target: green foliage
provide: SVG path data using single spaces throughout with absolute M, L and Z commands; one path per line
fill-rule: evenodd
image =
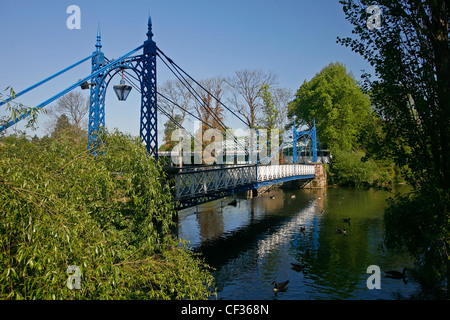
M 394 175 L 393 168 L 388 166 L 381 166 L 381 163 L 378 163 L 371 159 L 362 161 L 365 155 L 363 151 L 338 151 L 333 154 L 332 174 L 330 177 L 333 183 L 345 186 L 354 186 L 356 187 L 389 184 L 393 179 Z
M 449 221 L 450 207 L 449 203 L 450 185 L 450 85 L 449 8 L 448 0 L 405 1 L 384 0 L 376 1 L 382 12 L 382 28 L 378 30 L 368 30 L 366 23 L 368 15 L 365 10 L 373 2 L 368 0 L 340 0 L 347 18 L 354 26 L 353 33 L 357 39 L 347 38 L 337 40 L 363 56 L 375 69 L 376 81 L 366 77 L 366 86 L 371 93 L 372 102 L 377 113 L 383 121 L 382 131 L 374 133 L 379 139 L 370 150 L 375 155 L 378 143 L 378 154 L 393 159 L 396 165 L 404 170 L 406 179 L 415 190 L 408 197 L 398 196 L 391 202 L 386 214 L 386 237 L 390 247 L 405 248 L 416 257 L 418 270 L 427 275 L 429 284 L 434 279 L 438 284 L 442 284 L 441 280 L 447 280 L 447 295 L 450 295 L 450 244 Z
M 194 256 L 172 236 L 174 211 L 169 186 L 164 183 L 164 177 L 158 164 L 149 156 L 139 140 L 117 133 L 102 135 L 102 146 L 96 157 L 86 151 L 86 141 L 79 142 L 69 135 L 61 135 L 56 139 L 45 139 L 32 143 L 24 138 L 7 137 L 1 141 L 0 152 L 0 299 L 201 299 L 210 297 L 208 289 L 212 282 L 212 278 L 206 266 L 199 258 Z M 69 275 L 65 272 L 70 264 L 81 267 L 82 277 L 80 290 L 70 290 L 65 286 Z
M 370 100 L 362 91 L 353 77 L 347 71 L 344 65 L 337 63 L 331 63 L 308 82 L 304 82 L 297 92 L 296 97 L 289 105 L 289 118 L 296 118 L 296 126 L 305 124 L 311 127 L 315 118 L 320 141 L 324 147 L 328 147 L 333 152 L 336 150 L 351 150 L 358 147 L 358 136 L 361 128 L 375 120 L 370 109 Z
M 0 92 L 0 102 L 8 101 L 2 106 L 9 115 L 0 117 L 0 126 L 6 125 L 11 121 L 16 121 L 21 115 L 28 114 L 27 120 L 25 123 L 26 128 L 36 129 L 37 118 L 40 113 L 45 113 L 47 112 L 43 109 L 30 108 L 20 103 L 14 101 L 16 94 L 12 87 L 8 87 L 4 90 L 8 92 L 6 95 L 6 99 L 2 100 L 4 95 Z M 0 137 L 4 135 L 4 131 L 0 133 Z
M 297 92 L 296 98 L 289 106 L 289 115 L 291 119 L 296 117 L 297 125 L 304 124 L 311 126 L 315 118 L 318 135 L 322 147 L 330 149 L 333 159 L 332 165 L 329 169 L 329 183 L 350 186 L 384 185 L 394 180 L 395 172 L 392 163 L 385 159 L 379 160 L 366 158 L 375 147 L 382 127 L 382 122 L 375 115 L 371 109 L 371 103 L 369 98 L 362 90 L 351 74 L 347 72 L 345 66 L 339 63 L 331 63 L 320 72 L 310 81 L 303 84 Z
M 172 151 L 172 149 L 180 142 L 176 141 L 172 141 L 172 135 L 178 128 L 177 124 L 175 123 L 170 119 L 165 123 L 164 124 L 164 138 L 165 144 L 161 145 L 162 146 L 158 149 L 161 151 Z M 182 119 L 182 115 L 176 114 L 173 117 L 175 121 L 179 122 L 177 123 L 182 123 L 183 117 Z
M 75 127 L 71 124 L 70 123 L 68 117 L 64 114 L 62 114 L 62 115 L 58 117 L 57 121 L 53 130 L 51 134 L 52 137 L 57 138 L 63 135 L 71 134 L 72 136 L 75 132 Z
M 263 113 L 263 117 L 259 120 L 259 124 L 260 122 L 262 128 L 269 130 L 276 128 L 279 121 L 278 119 L 280 112 L 276 109 L 274 101 L 272 94 L 269 90 L 269 85 L 264 83 L 261 87 L 259 95 L 263 101 L 263 105 L 262 109 Z

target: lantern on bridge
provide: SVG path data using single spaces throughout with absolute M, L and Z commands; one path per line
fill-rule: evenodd
M 113 87 L 119 101 L 125 101 L 127 98 L 132 89 L 132 87 L 128 85 L 125 84 L 124 75 L 123 69 L 122 71 L 122 78 L 119 85 L 116 85 Z

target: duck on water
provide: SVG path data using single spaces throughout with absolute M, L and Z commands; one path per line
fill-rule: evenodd
M 275 281 L 272 282 L 273 286 L 274 284 L 273 290 L 275 294 L 276 297 L 277 295 L 277 293 L 280 292 L 286 291 L 289 280 L 287 280 L 287 281 L 279 283 L 278 283 Z

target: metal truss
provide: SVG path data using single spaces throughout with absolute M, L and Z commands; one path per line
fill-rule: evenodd
M 105 97 L 107 88 L 110 81 L 117 73 L 125 69 L 131 69 L 136 75 L 135 79 L 140 82 L 141 100 L 140 133 L 141 139 L 150 155 L 157 158 L 158 141 L 157 138 L 157 93 L 156 70 L 156 44 L 152 39 L 153 34 L 151 30 L 152 26 L 150 17 L 149 19 L 147 37 L 149 38 L 144 42 L 142 55 L 131 57 L 126 56 L 116 60 L 108 61 L 101 50 L 100 35 L 98 32 L 97 39 L 96 50 L 93 54 L 92 61 L 92 76 L 90 79 L 91 83 L 89 115 L 88 149 L 95 154 L 97 144 L 99 143 L 98 136 L 99 131 L 105 127 Z
M 280 183 L 293 180 L 308 179 L 313 179 L 315 176 L 315 170 L 314 165 L 307 165 L 289 164 L 287 165 L 271 165 L 263 166 L 259 165 L 239 166 L 233 166 L 203 170 L 187 169 L 176 174 L 174 178 L 175 182 L 175 200 L 178 201 L 177 208 L 182 209 L 224 197 L 233 194 L 259 188 L 263 186 Z
M 314 121 L 313 127 L 309 130 L 305 131 L 298 131 L 295 129 L 295 125 L 294 124 L 293 131 L 293 161 L 295 164 L 298 163 L 298 156 L 301 152 L 302 151 L 301 149 L 299 153 L 297 150 L 297 140 L 301 138 L 311 139 L 312 140 L 313 162 L 316 163 L 318 159 L 317 156 L 317 136 L 315 120 Z

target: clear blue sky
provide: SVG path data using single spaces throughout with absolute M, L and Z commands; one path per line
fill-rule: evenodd
M 116 58 L 139 46 L 146 38 L 148 13 L 152 16 L 154 39 L 159 47 L 180 66 L 197 80 L 219 75 L 226 76 L 243 69 L 261 69 L 277 73 L 279 85 L 295 92 L 305 80 L 309 80 L 325 66 L 331 62 L 343 62 L 358 80 L 363 70 L 372 71 L 371 67 L 356 53 L 336 43 L 337 36 L 351 36 L 351 25 L 344 17 L 341 6 L 337 0 L 134 0 L 127 1 L 83 0 L 48 0 L 30 1 L 18 0 L 10 1 L 0 0 L 0 29 L 2 33 L 2 48 L 0 52 L 0 90 L 10 85 L 18 92 L 54 73 L 91 54 L 95 49 L 97 26 L 101 27 L 103 51 L 109 59 Z M 136 92 L 132 92 L 127 102 L 118 102 L 111 87 L 106 100 L 106 124 L 109 129 L 116 128 L 138 136 L 140 99 Z M 90 73 L 90 61 L 24 96 L 19 101 L 30 106 L 35 106 Z M 81 30 L 70 30 L 65 26 L 70 14 L 66 13 L 67 6 L 77 4 L 81 10 Z M 158 83 L 174 78 L 161 62 L 158 66 Z M 43 116 L 39 122 L 44 126 L 46 120 Z M 37 133 L 41 136 L 44 131 L 40 129 Z

